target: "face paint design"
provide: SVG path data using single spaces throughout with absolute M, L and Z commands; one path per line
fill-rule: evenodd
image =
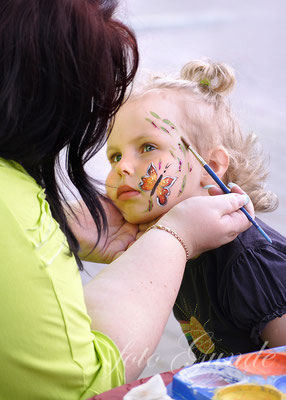
M 161 119 L 158 114 L 157 114 L 154 112 L 150 111 L 150 114 L 157 119 Z
M 173 158 L 176 159 L 176 157 L 173 151 L 171 150 L 169 150 L 170 153 Z
M 153 202 L 152 197 L 150 197 L 147 211 L 151 211 L 153 207 Z
M 184 153 L 184 156 L 186 156 L 186 151 L 185 146 L 184 146 L 180 143 L 178 143 L 178 146 L 180 150 Z
M 147 191 L 151 191 L 150 198 L 156 191 L 156 199 L 158 205 L 163 206 L 167 204 L 168 197 L 170 194 L 170 189 L 176 181 L 178 177 L 172 177 L 168 176 L 164 177 L 163 176 L 170 164 L 167 164 L 163 173 L 158 177 L 158 173 L 153 161 L 148 167 L 146 175 L 142 177 L 139 186 L 142 190 Z M 149 211 L 150 209 L 150 201 L 149 203 Z
M 165 124 L 169 126 L 167 127 L 175 130 L 177 129 L 175 125 L 170 121 L 168 119 L 164 119 L 162 120 L 160 116 L 154 112 L 152 111 L 150 111 L 150 114 L 155 118 L 160 120 Z M 160 128 L 159 127 L 156 123 L 149 118 L 145 118 L 146 121 L 152 124 L 155 128 L 160 129 L 167 134 L 171 135 L 170 130 L 163 126 L 160 126 Z
M 179 163 L 179 167 L 178 172 L 181 172 L 182 165 L 182 161 L 178 156 L 177 159 Z
M 186 174 L 183 179 L 181 187 L 178 194 L 178 197 L 181 196 L 185 188 L 187 176 Z
M 164 119 L 163 122 L 171 127 L 172 129 L 177 130 L 176 126 L 170 121 L 168 119 Z
M 166 128 L 161 126 L 160 128 L 166 133 L 170 134 L 170 133 Z
M 146 121 L 152 124 L 155 128 L 159 129 L 159 127 L 153 122 L 155 121 L 150 120 L 152 119 L 146 118 L 145 119 Z

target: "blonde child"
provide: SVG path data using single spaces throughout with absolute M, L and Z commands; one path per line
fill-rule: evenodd
M 107 145 L 107 156 L 112 167 L 106 181 L 107 194 L 123 214 L 127 221 L 133 223 L 147 223 L 156 219 L 180 201 L 192 196 L 209 196 L 208 189 L 215 182 L 185 147 L 180 138 L 184 137 L 202 156 L 222 180 L 232 188 L 234 182 L 247 192 L 253 203 L 256 212 L 273 211 L 277 206 L 277 197 L 264 188 L 267 174 L 261 149 L 254 134 L 243 134 L 239 125 L 231 111 L 225 95 L 231 91 L 235 82 L 234 72 L 229 66 L 200 60 L 190 62 L 183 67 L 179 78 L 156 77 L 149 83 L 136 90 L 118 112 Z M 194 259 L 188 259 L 180 291 L 174 306 L 174 312 L 198 361 L 257 350 L 267 346 L 272 347 L 286 344 L 286 238 L 259 220 L 260 225 L 272 239 L 272 245 L 253 227 L 241 234 L 230 243 L 211 251 L 206 251 Z M 209 223 L 203 220 L 201 230 Z M 146 248 L 146 262 L 148 263 L 148 248 Z M 150 243 L 150 247 L 156 247 L 156 243 Z

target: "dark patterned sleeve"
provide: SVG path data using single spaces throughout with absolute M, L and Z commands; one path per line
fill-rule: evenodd
M 222 296 L 221 299 L 223 308 L 228 316 L 239 329 L 250 332 L 250 336 L 254 343 L 258 344 L 260 339 L 260 334 L 268 322 L 286 313 L 286 248 L 276 248 L 266 244 L 255 249 L 249 249 L 242 252 L 236 260 L 225 271 L 221 281 L 224 282 L 224 287 L 221 292 Z

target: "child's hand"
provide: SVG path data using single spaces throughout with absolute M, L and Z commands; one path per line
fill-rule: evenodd
M 80 250 L 79 255 L 81 259 L 99 263 L 109 263 L 120 256 L 136 239 L 136 235 L 138 231 L 138 225 L 134 225 L 127 222 L 126 221 L 116 207 L 111 202 L 107 201 L 102 203 L 106 213 L 107 218 L 108 230 L 106 234 L 103 233 L 101 238 L 94 251 L 93 248 L 96 242 L 97 234 L 97 228 L 87 208 L 83 203 L 73 206 L 73 208 L 79 220 L 79 222 L 72 217 L 68 216 L 69 223 L 80 244 Z

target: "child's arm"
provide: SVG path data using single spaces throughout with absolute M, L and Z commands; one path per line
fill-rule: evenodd
M 286 345 L 286 314 L 282 315 L 284 316 L 278 317 L 268 323 L 263 330 L 261 334 L 261 338 L 265 343 L 267 340 L 269 348 L 270 347 L 277 347 Z

